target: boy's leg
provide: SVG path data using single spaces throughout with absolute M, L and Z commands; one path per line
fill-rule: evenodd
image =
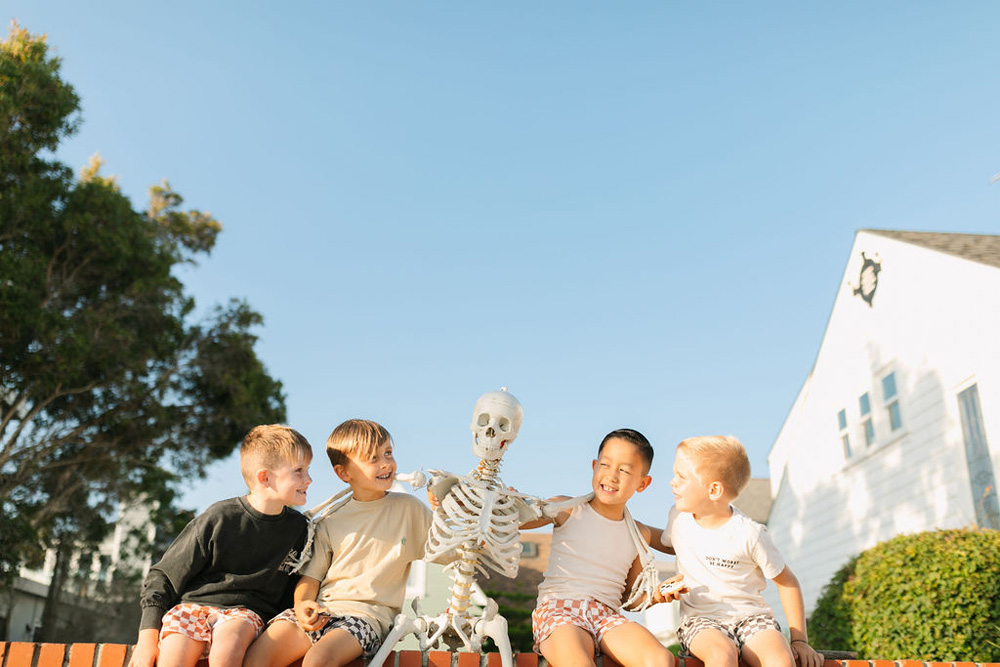
M 342 667 L 363 654 L 363 647 L 357 638 L 347 630 L 342 628 L 335 628 L 322 636 L 305 655 L 302 662 L 302 667 Z
M 538 646 L 538 650 L 550 665 L 564 666 L 595 665 L 595 648 L 594 641 L 589 632 L 576 625 L 565 624 L 557 626 Z
M 739 660 L 739 652 L 736 641 L 720 630 L 715 628 L 704 628 L 699 631 L 688 644 L 688 648 L 691 654 L 700 659 L 706 667 L 737 667 Z
M 607 631 L 602 638 L 600 645 L 602 653 L 611 657 L 623 667 L 674 667 L 674 658 L 670 651 L 664 646 L 643 626 L 633 621 L 617 626 Z
M 258 635 L 258 627 L 246 621 L 239 619 L 231 619 L 221 623 L 214 628 L 212 642 L 208 659 L 209 667 L 226 667 L 242 664 L 248 648 Z
M 268 667 L 272 665 L 287 665 L 305 656 L 311 646 L 311 642 L 306 633 L 293 622 L 282 620 L 276 620 L 270 624 L 258 638 L 250 645 L 243 663 L 245 667 Z
M 768 628 L 756 632 L 745 640 L 741 654 L 744 661 L 752 667 L 794 667 L 795 663 L 787 640 L 779 630 Z
M 157 667 L 194 667 L 202 656 L 207 643 L 178 633 L 170 633 L 161 638 L 159 644 L 159 653 L 157 659 Z

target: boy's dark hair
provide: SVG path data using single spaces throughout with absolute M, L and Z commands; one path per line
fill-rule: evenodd
M 642 458 L 645 464 L 645 472 L 648 473 L 651 468 L 654 454 L 653 448 L 649 441 L 643 434 L 636 430 L 628 428 L 621 428 L 608 433 L 601 442 L 598 449 L 598 455 L 599 457 L 606 443 L 612 439 L 620 439 L 633 444 Z

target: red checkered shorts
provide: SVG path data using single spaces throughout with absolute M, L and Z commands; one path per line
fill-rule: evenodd
M 262 619 L 253 611 L 243 607 L 223 608 L 192 603 L 181 603 L 171 608 L 163 617 L 160 634 L 160 639 L 169 634 L 180 634 L 195 640 L 205 642 L 203 657 L 207 657 L 211 647 L 212 633 L 221 623 L 236 620 L 251 624 L 258 636 L 264 627 Z
M 536 607 L 532 614 L 532 623 L 535 651 L 539 652 L 539 645 L 560 625 L 572 625 L 582 628 L 593 637 L 595 645 L 595 654 L 599 654 L 599 645 L 604 635 L 612 629 L 631 621 L 611 607 L 594 599 L 557 599 L 547 601 Z

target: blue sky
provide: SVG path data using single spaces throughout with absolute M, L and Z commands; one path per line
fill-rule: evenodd
M 321 451 L 328 432 L 346 417 L 380 420 L 394 434 L 401 470 L 431 467 L 466 473 L 475 465 L 468 426 L 478 395 L 505 386 L 523 403 L 526 421 L 501 473 L 506 483 L 541 496 L 588 491 L 591 461 L 603 433 L 626 425 L 643 431 L 657 448 L 652 487 L 634 499 L 634 515 L 653 524 L 666 519 L 673 448 L 684 436 L 733 433 L 746 443 L 756 475 L 767 476 L 766 455 L 814 359 L 857 228 L 998 233 L 1000 152 L 1000 4 L 993 2 L 684 3 L 664 2 L 193 2 L 153 3 L 34 0 L 7 14 L 34 33 L 47 33 L 83 103 L 81 132 L 64 144 L 59 156 L 76 169 L 97 151 L 140 209 L 148 187 L 166 177 L 191 207 L 212 212 L 226 227 L 213 254 L 181 275 L 202 309 L 241 296 L 265 316 L 258 352 L 288 393 L 289 422 L 310 438 L 316 452 L 310 506 L 341 488 Z M 192 482 L 184 503 L 199 509 L 244 489 L 234 460 L 214 467 L 207 482 Z

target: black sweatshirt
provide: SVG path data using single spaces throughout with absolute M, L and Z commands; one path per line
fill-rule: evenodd
M 140 629 L 160 628 L 162 617 L 170 608 L 182 601 L 219 607 L 246 607 L 257 613 L 264 622 L 291 605 L 295 577 L 290 573 L 291 566 L 304 546 L 308 522 L 299 512 L 286 507 L 280 515 L 266 515 L 252 508 L 244 496 L 217 502 L 189 523 L 167 550 L 160 562 L 152 567 L 145 579 L 140 599 L 142 614 Z

